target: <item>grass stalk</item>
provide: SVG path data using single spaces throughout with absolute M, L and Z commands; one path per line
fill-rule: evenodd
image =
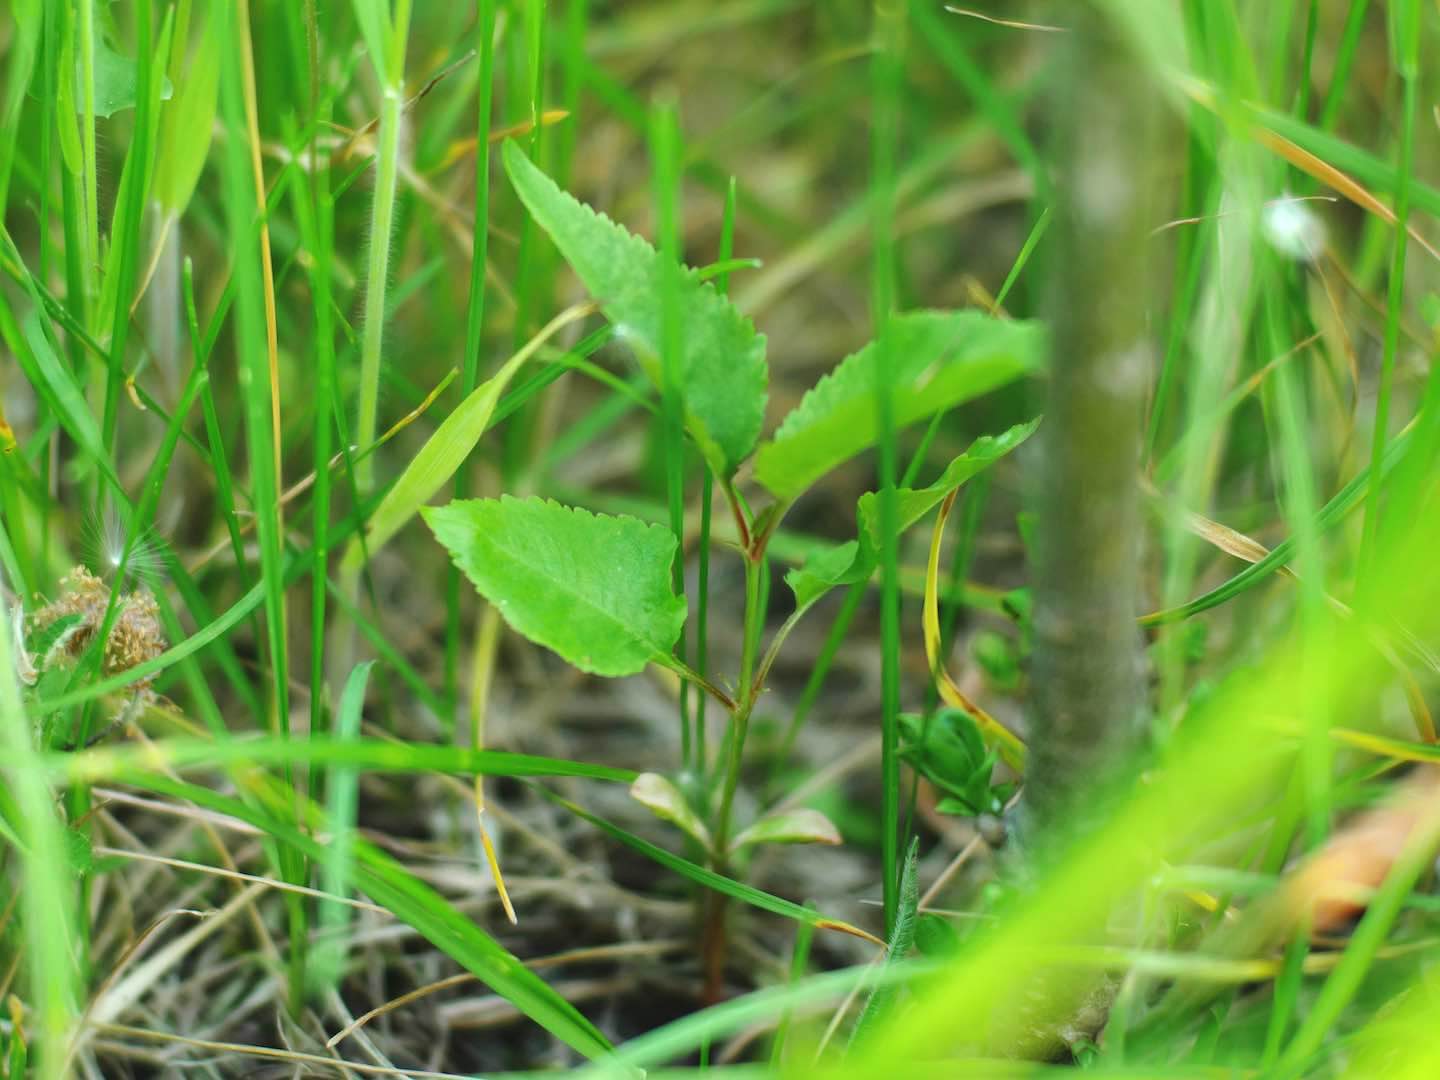
M 315 388 L 312 425 L 314 487 L 310 505 L 312 542 L 310 674 L 311 684 L 310 732 L 312 736 L 330 730 L 330 697 L 325 676 L 325 646 L 327 623 L 328 536 L 331 510 L 332 405 L 336 397 L 336 370 L 334 342 L 332 279 L 334 267 L 334 208 L 329 165 L 322 165 L 314 170 L 307 190 L 296 184 L 297 201 L 302 207 L 300 222 L 313 260 L 309 276 L 314 328 Z M 321 772 L 312 765 L 310 789 L 318 795 Z M 305 12 L 313 35 L 317 36 L 312 5 Z M 312 109 L 320 107 L 312 99 Z
M 477 385 L 481 366 L 481 351 L 485 324 L 487 292 L 485 279 L 487 270 L 490 208 L 490 151 L 495 71 L 494 45 L 496 10 L 495 0 L 476 0 L 476 48 L 479 66 L 477 86 L 476 143 L 474 181 L 474 228 L 472 234 L 472 252 L 467 300 L 465 338 L 461 380 L 461 400 L 467 398 Z M 460 571 L 452 564 L 447 568 L 446 697 L 451 700 L 454 717 L 458 718 L 458 662 L 461 638 Z M 462 468 L 455 474 L 455 498 L 469 497 L 471 484 L 469 470 Z
M 266 354 L 271 418 L 271 433 L 275 491 L 284 491 L 281 409 L 278 350 L 278 324 L 267 200 L 267 189 L 262 160 L 253 40 L 250 25 L 249 0 L 238 0 L 239 8 L 238 26 L 240 38 L 244 109 L 249 155 L 259 227 L 260 266 L 264 305 Z M 283 536 L 283 506 L 276 504 L 277 529 Z
M 135 29 L 137 53 L 135 132 L 127 153 L 120 193 L 113 213 L 102 298 L 114 298 L 107 344 L 112 361 L 105 387 L 102 435 L 107 445 L 114 445 L 119 401 L 125 379 L 125 355 L 129 332 L 131 301 L 144 231 L 143 220 L 151 169 L 152 115 L 159 103 L 157 90 L 164 73 L 156 67 L 152 44 L 151 10 L 147 4 L 135 8 Z M 161 37 L 161 59 L 168 36 L 165 32 Z M 104 318 L 107 312 L 99 311 L 96 319 Z
M 375 160 L 375 181 L 372 199 L 369 250 L 367 260 L 360 375 L 355 441 L 362 447 L 370 445 L 376 437 L 386 308 L 400 151 L 400 132 L 404 99 L 403 77 L 397 73 L 394 82 L 385 85 L 382 94 Z M 356 463 L 356 482 L 361 495 L 374 491 L 374 461 L 367 459 Z
M 895 251 L 894 228 L 896 173 L 901 103 L 906 8 L 899 0 L 876 3 L 873 23 L 871 162 L 871 320 L 877 344 L 875 374 L 877 429 L 881 598 L 881 867 L 885 936 L 891 936 L 898 914 L 900 871 L 899 681 L 901 656 L 896 491 L 898 460 L 891 354 L 887 343 L 889 318 L 895 303 Z
M 540 120 L 544 101 L 546 62 L 546 0 L 520 0 L 521 33 L 509 33 L 509 83 L 506 96 L 510 122 L 529 126 L 525 138 L 529 158 L 543 167 L 550 144 Z M 519 243 L 513 285 L 516 303 L 512 339 L 515 349 L 528 338 L 537 323 L 547 293 L 548 283 L 545 271 L 545 240 L 527 214 L 519 226 Z M 503 483 L 510 488 L 532 459 L 541 433 L 543 401 L 523 410 L 507 431 L 502 468 Z
M 1381 514 L 1382 460 L 1388 433 L 1396 357 L 1399 350 L 1403 312 L 1410 209 L 1410 178 L 1414 157 L 1414 142 L 1419 72 L 1420 10 L 1418 0 L 1404 0 L 1395 19 L 1393 48 L 1401 78 L 1403 100 L 1400 121 L 1398 173 L 1392 254 L 1388 284 L 1386 317 L 1379 382 L 1377 388 L 1371 451 L 1369 481 L 1359 563 L 1362 584 L 1372 577 Z
M 1328 131 L 1333 128 L 1344 100 L 1364 29 L 1370 0 L 1351 0 L 1340 41 L 1335 51 L 1335 57 L 1331 77 L 1319 118 L 1319 125 L 1322 131 Z
M 68 849 L 63 824 L 57 815 L 55 797 L 39 764 L 16 677 L 17 650 L 24 648 L 11 635 L 12 616 L 4 594 L 0 591 L 0 746 L 4 746 L 8 795 L 6 802 L 13 800 L 16 820 L 6 821 L 9 831 L 24 844 L 22 851 L 24 883 L 20 891 L 33 1023 L 38 1030 L 39 1066 L 35 1073 L 43 1080 L 58 1080 L 69 1075 L 67 1059 L 80 990 L 75 961 L 78 944 L 74 886 L 63 853 Z
M 709 588 L 712 515 L 714 500 L 714 479 L 708 463 L 702 462 L 702 481 L 697 559 L 697 592 L 695 670 L 702 679 L 706 678 L 708 663 Z M 727 187 L 723 207 L 717 261 L 725 263 L 733 257 L 737 186 L 733 175 Z M 696 773 L 702 788 L 706 787 L 707 753 L 706 713 L 708 702 L 706 694 L 697 694 L 695 714 Z M 715 278 L 715 287 L 723 296 L 729 292 L 729 273 L 723 272 Z
M 718 873 L 727 873 L 733 822 L 734 801 L 741 774 L 750 718 L 760 688 L 754 682 L 765 620 L 762 599 L 764 554 L 748 553 L 744 563 L 745 577 L 744 625 L 738 690 L 723 745 L 724 764 L 719 803 L 712 824 L 711 867 Z M 702 935 L 701 954 L 705 972 L 705 998 L 710 1001 L 718 1000 L 722 989 L 727 955 L 725 922 L 727 907 L 724 895 L 713 893 L 706 896 Z
M 76 34 L 79 40 L 81 119 L 80 131 L 83 157 L 83 202 L 84 240 L 83 257 L 84 309 L 92 318 L 94 314 L 93 299 L 99 291 L 96 284 L 100 263 L 98 192 L 98 161 L 96 141 L 95 54 L 95 0 L 79 0 Z M 60 71 L 57 77 L 68 78 L 68 73 Z
M 662 435 L 669 524 L 676 541 L 676 556 L 671 568 L 674 593 L 685 595 L 684 475 L 685 453 L 683 406 L 681 390 L 682 331 L 679 289 L 681 246 L 680 164 L 681 154 L 678 114 L 673 102 L 656 105 L 651 120 L 650 145 L 653 167 L 653 193 L 656 209 L 658 246 L 664 266 L 661 283 L 661 351 Z M 696 771 L 691 719 L 689 685 L 682 680 L 679 696 L 681 769 L 692 776 Z M 688 662 L 686 635 L 683 627 L 674 653 L 682 663 Z
M 370 446 L 376 439 L 389 279 L 405 93 L 404 68 L 410 13 L 410 0 L 398 0 L 392 16 L 385 11 L 389 4 L 381 0 L 363 4 L 373 27 L 367 43 L 382 91 L 374 160 L 375 177 L 370 216 L 355 434 L 345 445 Z M 373 494 L 375 483 L 375 461 L 368 456 L 353 463 L 352 476 L 355 497 L 362 500 Z M 358 607 L 364 564 L 347 561 L 341 572 L 342 594 L 351 607 Z M 353 624 L 337 641 L 334 665 L 337 671 L 348 671 L 353 667 L 357 633 Z
M 239 358 L 239 387 L 244 409 L 252 504 L 256 515 L 261 579 L 258 585 L 264 605 L 266 673 L 269 677 L 267 725 L 272 734 L 289 735 L 289 662 L 285 612 L 286 564 L 280 520 L 278 470 L 264 293 L 263 248 L 253 227 L 257 205 L 264 208 L 265 192 L 256 190 L 250 146 L 244 46 L 249 30 L 240 24 L 248 17 L 248 4 L 243 1 L 235 7 L 226 29 L 229 40 L 222 48 L 221 111 L 229 136 L 224 157 L 224 190 L 228 229 L 234 245 L 232 263 L 236 292 L 234 312 L 235 347 Z M 306 910 L 298 894 L 288 893 L 287 906 L 291 939 L 289 980 L 290 1008 L 298 1011 L 306 988 Z M 292 852 L 279 859 L 281 874 L 294 885 L 307 878 L 302 855 Z M 294 778 L 287 764 L 284 775 L 288 785 Z

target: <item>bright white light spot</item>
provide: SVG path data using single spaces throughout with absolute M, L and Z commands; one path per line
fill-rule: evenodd
M 1325 248 L 1326 236 L 1324 223 L 1306 203 L 1287 197 L 1266 203 L 1262 218 L 1262 226 L 1266 238 L 1275 249 L 1290 258 L 1308 262 L 1317 260 Z

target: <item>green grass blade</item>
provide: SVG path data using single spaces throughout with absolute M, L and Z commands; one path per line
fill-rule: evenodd
M 568 1002 L 439 894 L 378 849 L 357 838 L 354 886 L 414 929 L 500 995 L 513 1003 L 523 1014 L 587 1057 L 602 1058 L 612 1049 L 605 1037 Z M 130 782 L 162 795 L 192 802 L 202 807 L 240 819 L 260 829 L 284 847 L 313 862 L 324 863 L 327 848 L 289 824 L 257 808 L 199 786 L 146 772 L 132 777 Z
M 1349 86 L 1349 80 L 1365 25 L 1369 0 L 1351 0 L 1339 44 L 1335 51 L 1335 59 L 1319 122 L 1321 129 L 1327 131 L 1333 127 Z
M 1417 97 L 1420 8 L 1418 0 L 1404 0 L 1390 5 L 1392 20 L 1392 51 L 1396 53 L 1403 92 L 1395 205 L 1395 225 L 1388 288 L 1382 359 L 1376 397 L 1368 491 L 1360 556 L 1361 582 L 1370 576 L 1380 520 L 1384 449 L 1389 438 L 1390 402 L 1404 310 L 1404 294 L 1410 203 L 1410 186 L 1414 155 Z
M 491 134 L 494 83 L 496 79 L 494 49 L 496 0 L 478 0 L 475 36 L 478 55 L 474 217 L 475 224 L 466 311 L 465 345 L 461 383 L 462 397 L 468 398 L 476 387 L 481 363 L 481 346 L 485 326 L 487 293 L 485 280 L 489 247 Z M 452 701 L 452 713 L 458 710 L 458 670 L 461 645 L 460 572 L 453 564 L 447 569 L 446 590 L 446 696 Z M 471 495 L 469 474 L 463 469 L 456 469 L 454 499 L 465 499 Z M 450 722 L 458 727 L 458 714 Z
M 16 649 L 22 646 L 11 638 L 12 622 L 8 604 L 0 592 L 0 746 L 4 746 L 7 786 L 21 819 L 13 824 L 26 849 L 18 852 L 23 861 L 23 886 L 20 891 L 29 975 L 29 1001 L 38 1033 L 39 1065 L 35 1073 L 44 1080 L 59 1080 L 69 1074 L 68 1049 L 81 990 L 75 963 L 77 927 L 73 879 L 64 854 L 67 849 L 64 827 L 57 816 L 55 796 L 43 773 L 35 767 L 37 758 L 32 740 L 32 726 L 24 710 L 16 677 Z
M 355 766 L 331 764 L 325 786 L 326 818 L 331 839 L 321 871 L 322 888 L 331 895 L 342 898 L 348 897 L 353 877 L 354 844 L 358 804 L 358 774 Z M 314 965 L 310 973 L 317 988 L 335 985 L 343 970 L 348 949 L 349 907 L 334 900 L 321 903 L 319 914 L 319 929 L 329 933 L 314 958 Z M 347 679 L 336 715 L 334 738 L 341 746 L 358 742 L 365 696 L 373 660 L 356 665 Z
M 163 764 L 171 769 L 214 768 L 236 764 L 290 765 L 312 762 L 325 767 L 396 773 L 434 772 L 524 777 L 567 776 L 623 783 L 632 782 L 637 774 L 629 769 L 523 754 L 426 743 L 339 737 L 318 737 L 303 742 L 275 736 L 216 740 L 193 738 L 158 739 L 147 746 L 114 744 L 71 753 L 51 753 L 42 762 L 51 774 L 74 782 L 133 781 Z
M 1176 607 L 1145 616 L 1141 621 L 1146 625 L 1158 625 L 1184 619 L 1224 603 L 1257 584 L 1287 564 L 1295 555 L 1297 548 L 1296 538 L 1290 537 L 1271 549 L 1268 555 L 1247 567 L 1224 583 L 1201 596 Z M 1321 508 L 1314 524 L 1318 536 L 1337 526 L 1366 496 L 1370 479 L 1368 472 L 1356 476 Z M 1403 432 L 1392 439 L 1382 458 L 1382 476 L 1388 476 L 1404 459 L 1409 448 L 1410 434 Z
M 548 338 L 566 324 L 586 314 L 587 306 L 563 313 L 513 356 L 489 379 L 469 394 L 434 432 L 388 491 L 370 519 L 366 530 L 364 549 L 373 552 L 382 546 L 416 515 L 434 494 L 450 481 L 490 425 L 501 396 L 514 376 Z M 353 570 L 359 569 L 363 551 L 357 542 L 345 555 L 345 566 Z
M 207 19 L 196 54 L 190 63 L 173 99 L 162 111 L 161 140 L 154 184 L 155 198 L 169 214 L 178 217 L 186 208 L 200 178 L 210 146 L 218 102 L 220 59 L 219 15 L 212 14 Z M 178 33 L 174 53 L 177 60 L 184 54 L 186 44 L 183 33 Z
M 675 538 L 677 555 L 672 564 L 672 588 L 676 595 L 685 597 L 684 469 L 685 465 L 683 379 L 683 319 L 682 302 L 680 175 L 682 152 L 677 111 L 673 102 L 656 106 L 651 124 L 650 146 L 653 163 L 659 261 L 658 281 L 660 296 L 659 366 L 662 403 L 662 441 L 670 529 Z M 682 683 L 679 698 L 681 765 L 686 772 L 694 769 L 689 683 Z M 686 636 L 683 624 L 676 645 L 676 657 L 682 664 L 688 662 Z
M 7 207 L 11 174 L 16 152 L 20 148 L 19 127 L 20 115 L 29 89 L 40 47 L 44 16 L 41 0 L 18 0 L 11 7 L 13 29 L 7 57 L 4 102 L 0 117 L 0 218 Z

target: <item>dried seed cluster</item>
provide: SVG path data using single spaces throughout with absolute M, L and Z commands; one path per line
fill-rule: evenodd
M 102 627 L 111 591 L 102 580 L 82 567 L 75 567 L 61 580 L 62 593 L 59 599 L 36 612 L 31 619 L 33 629 L 42 630 L 67 617 L 78 616 L 78 621 L 64 631 L 46 653 L 43 666 L 49 667 L 58 662 L 73 661 L 82 655 Z M 107 675 L 130 669 L 161 654 L 168 647 L 159 620 L 157 603 L 148 590 L 137 589 L 120 598 L 116 615 L 104 646 L 103 669 Z M 151 681 L 147 678 L 135 684 L 137 689 L 146 689 Z

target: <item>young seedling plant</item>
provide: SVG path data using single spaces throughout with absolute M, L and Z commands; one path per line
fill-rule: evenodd
M 860 497 L 856 538 L 812 557 L 785 578 L 794 595 L 794 611 L 763 650 L 763 585 L 768 544 L 789 508 L 835 467 L 872 447 L 878 438 L 875 398 L 879 349 L 886 350 L 896 426 L 915 423 L 1033 373 L 1044 352 L 1039 326 L 971 311 L 917 311 L 891 316 L 877 341 L 846 358 L 810 390 L 767 439 L 761 440 L 768 384 L 764 337 L 714 284 L 561 190 L 512 142 L 503 147 L 505 170 L 520 199 L 578 276 L 649 379 L 680 408 L 684 433 L 695 447 L 733 517 L 745 583 L 740 669 L 732 680 L 716 681 L 695 670 L 678 648 L 690 609 L 676 589 L 677 530 L 622 515 L 599 514 L 538 497 L 463 499 L 421 511 L 433 533 L 477 589 L 513 629 L 590 675 L 632 676 L 652 664 L 668 669 L 718 702 L 728 714 L 720 751 L 709 769 L 702 748 L 692 748 L 673 779 L 649 772 L 636 779 L 631 794 L 653 812 L 685 833 L 715 874 L 728 875 L 739 852 L 757 843 L 840 842 L 835 826 L 813 809 L 766 815 L 739 829 L 735 809 L 749 722 L 777 654 L 797 621 L 833 588 L 867 581 L 878 566 L 883 538 L 875 494 Z M 901 531 L 920 520 L 969 480 L 1022 443 L 1036 427 L 1031 422 L 976 441 L 927 486 L 895 492 L 896 527 Z M 725 907 L 719 896 L 705 906 L 702 949 L 708 990 L 713 996 L 724 985 Z M 737 483 L 737 472 L 749 461 L 761 496 L 748 500 Z M 982 729 L 992 744 L 1008 733 Z

